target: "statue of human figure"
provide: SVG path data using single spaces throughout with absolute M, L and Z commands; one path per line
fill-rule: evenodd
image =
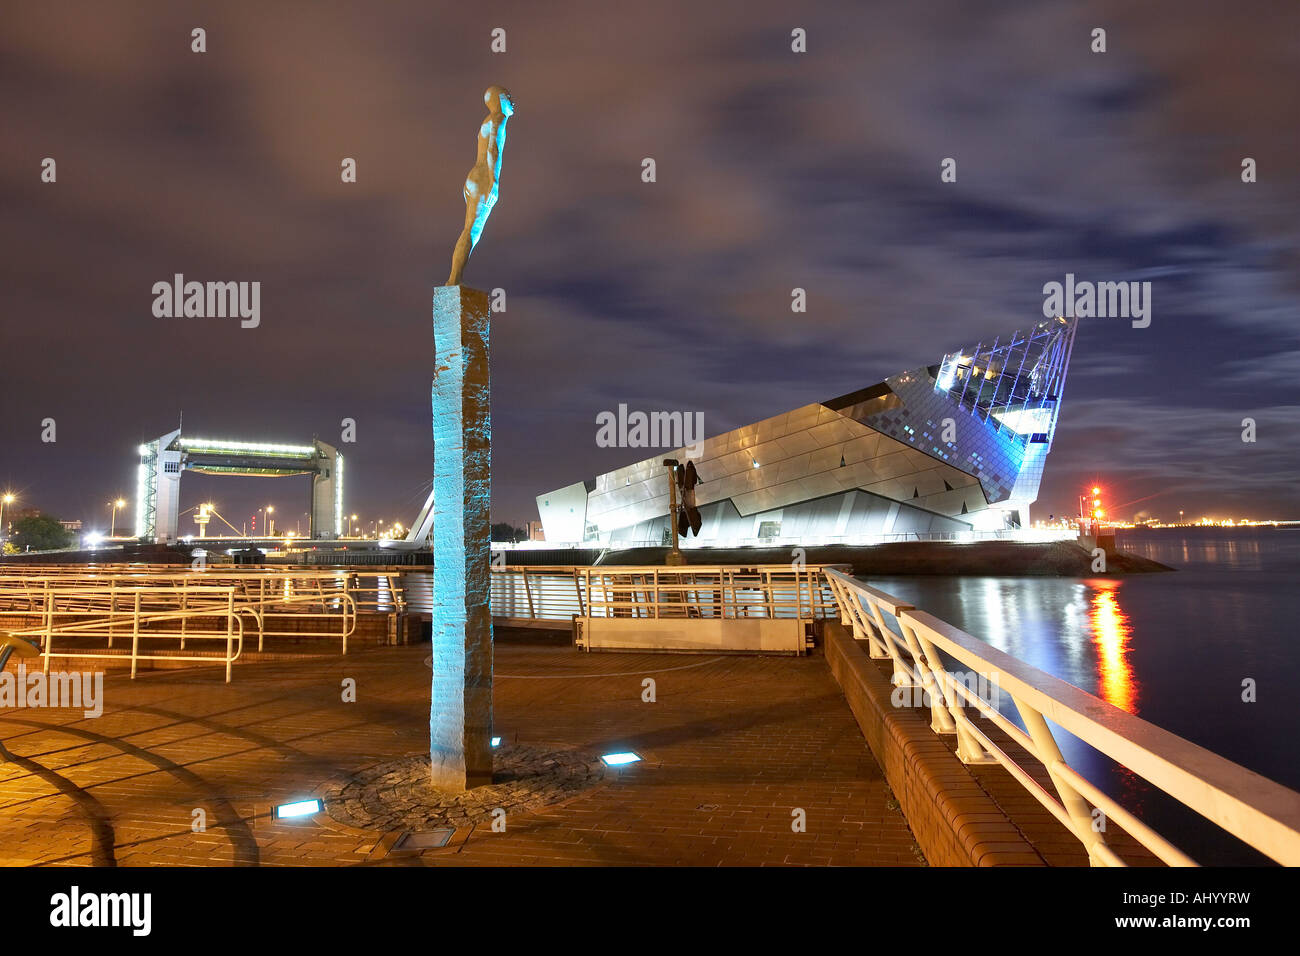
M 476 163 L 467 176 L 464 187 L 466 214 L 464 226 L 455 246 L 450 274 L 446 286 L 459 285 L 467 259 L 480 238 L 488 218 L 497 200 L 502 157 L 506 138 L 507 121 L 514 111 L 514 105 L 508 91 L 500 86 L 492 85 L 485 91 L 484 99 L 489 111 L 479 130 Z

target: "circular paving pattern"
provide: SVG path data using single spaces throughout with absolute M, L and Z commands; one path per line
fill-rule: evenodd
M 339 823 L 359 829 L 389 831 L 399 829 L 422 830 L 469 825 L 490 820 L 495 809 L 525 813 L 564 801 L 602 782 L 606 769 L 598 758 L 570 751 L 551 751 L 525 746 L 504 744 L 494 751 L 494 783 L 459 794 L 436 790 L 430 784 L 430 758 L 428 753 L 404 756 L 359 771 L 346 780 L 328 785 L 320 792 L 328 815 Z

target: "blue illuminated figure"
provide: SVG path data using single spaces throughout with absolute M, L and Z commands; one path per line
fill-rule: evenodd
M 484 97 L 489 113 L 480 127 L 476 163 L 467 176 L 464 188 L 466 207 L 465 225 L 454 249 L 451 271 L 446 286 L 459 285 L 467 259 L 477 243 L 498 197 L 499 179 L 506 134 L 507 121 L 514 111 L 514 104 L 508 91 L 504 87 L 493 85 L 486 90 Z

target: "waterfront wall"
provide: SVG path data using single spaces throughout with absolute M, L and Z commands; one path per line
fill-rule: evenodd
M 1045 866 L 1044 861 L 917 711 L 892 706 L 890 679 L 868 655 L 865 647 L 854 640 L 851 630 L 830 620 L 824 624 L 822 644 L 828 666 L 842 690 L 875 759 L 880 764 L 925 857 L 934 866 Z

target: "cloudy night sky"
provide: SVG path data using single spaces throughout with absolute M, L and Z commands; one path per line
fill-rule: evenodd
M 1151 281 L 1151 327 L 1119 319 L 1083 319 L 1035 518 L 1071 512 L 1080 485 L 1104 483 L 1115 515 L 1298 517 L 1300 330 L 1297 302 L 1300 152 L 1300 5 L 1289 3 L 1106 2 L 656 3 L 7 3 L 0 37 L 1 201 L 0 480 L 31 506 L 105 526 L 109 497 L 134 498 L 135 446 L 183 424 L 190 436 L 339 444 L 341 419 L 357 420 L 357 444 L 340 446 L 348 459 L 348 512 L 410 523 L 431 482 L 431 288 L 446 279 L 487 84 L 504 84 L 515 97 L 497 207 L 465 274 L 466 285 L 507 290 L 508 311 L 493 318 L 494 520 L 535 519 L 535 495 L 648 456 L 647 450 L 597 448 L 595 415 L 618 408 L 701 411 L 710 435 L 854 390 L 1041 319 L 1046 281 Z M 193 281 L 261 281 L 261 327 L 244 330 L 237 319 L 154 318 L 152 285 L 178 273 Z M 285 516 L 306 509 L 309 480 L 193 477 L 182 483 L 182 511 L 209 497 L 236 523 L 269 501 Z M 56 158 L 57 184 L 40 182 L 42 158 Z M 358 182 L 340 182 L 342 158 L 357 159 Z M 1107 53 L 1090 52 L 1092 28 L 1107 29 Z M 1241 182 L 1242 158 L 1256 159 L 1259 182 Z M 807 313 L 790 311 L 793 287 L 807 289 Z M 192 28 L 207 30 L 207 53 L 191 53 Z M 939 181 L 943 158 L 957 159 L 957 182 Z M 807 53 L 791 52 L 792 29 L 807 30 Z M 1258 442 L 1240 440 L 1245 417 L 1257 420 Z M 656 159 L 657 182 L 642 183 L 643 158 Z M 495 27 L 506 29 L 506 53 L 489 49 Z M 41 442 L 44 418 L 56 419 L 57 442 Z

